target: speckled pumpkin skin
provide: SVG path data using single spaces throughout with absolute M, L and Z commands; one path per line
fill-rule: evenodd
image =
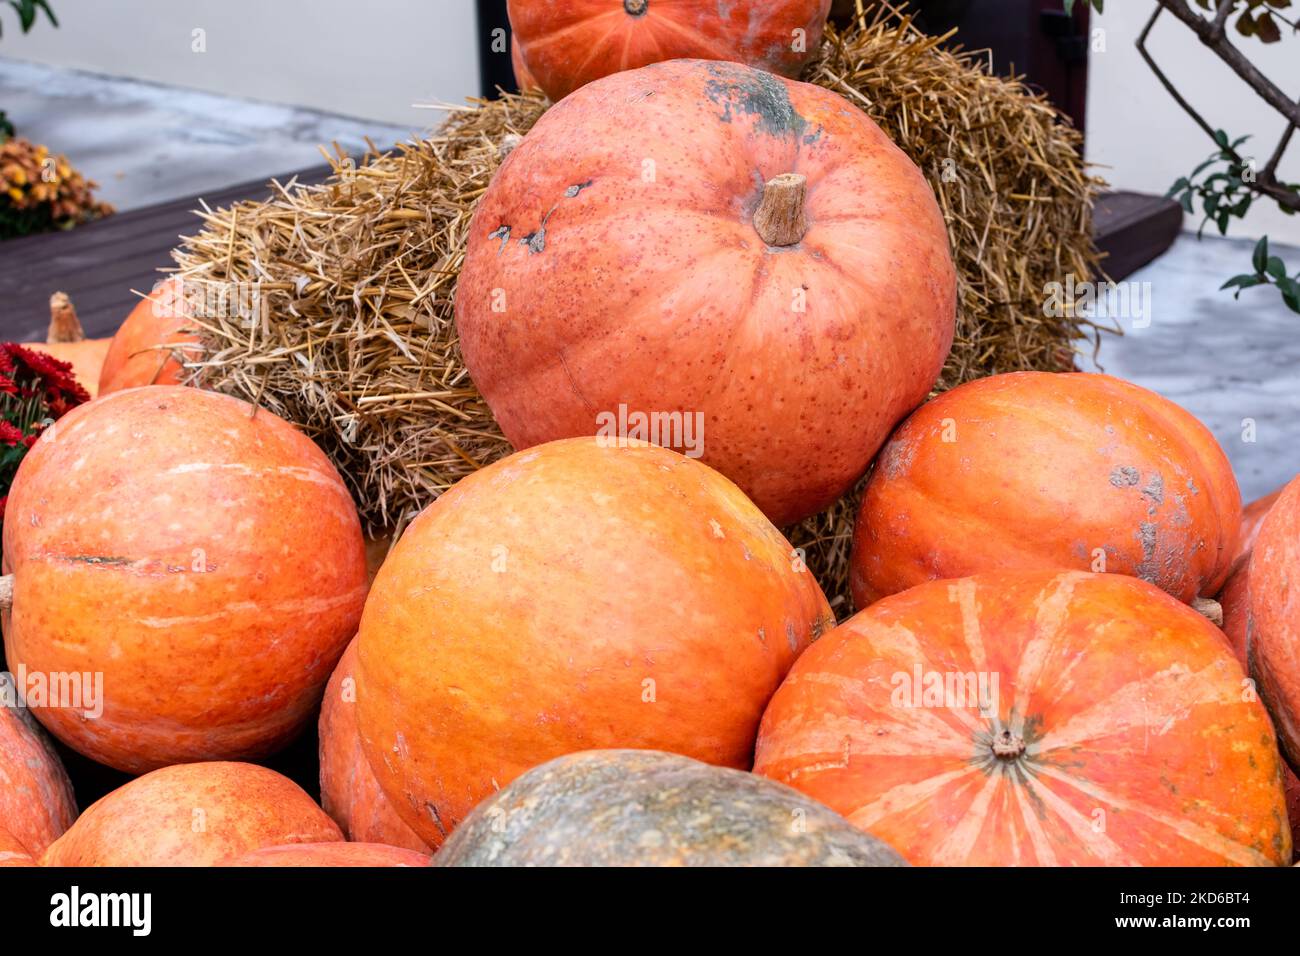
M 71 828 L 48 848 L 40 863 L 47 866 L 198 866 L 215 865 L 261 847 L 295 843 L 317 843 L 342 840 L 342 834 L 321 808 L 294 782 L 268 769 L 247 763 L 210 762 L 171 766 L 147 774 L 106 795 L 86 810 Z
M 680 0 L 509 0 L 508 11 L 515 45 L 550 98 L 558 101 L 583 85 L 621 70 L 629 70 L 666 60 L 685 58 L 733 61 L 793 77 L 819 48 L 831 0 Z M 796 50 L 796 36 L 802 36 L 802 45 Z
M 1223 613 L 1223 630 L 1239 663 L 1249 672 L 1250 668 L 1247 636 L 1249 629 L 1249 566 L 1250 551 L 1238 558 L 1224 588 L 1218 597 Z M 1283 771 L 1288 815 L 1292 836 L 1293 855 L 1300 848 L 1300 779 L 1290 767 L 1284 765 Z M 1246 522 L 1251 519 L 1243 519 L 1244 534 Z
M 890 437 L 867 484 L 854 535 L 850 582 L 858 608 L 929 580 L 961 577 L 990 570 L 1063 568 L 1133 575 L 1154 584 L 1185 602 L 1219 593 L 1235 554 L 1241 519 L 1241 497 L 1228 460 L 1208 430 L 1179 406 L 1138 386 L 1102 374 L 1022 372 L 992 376 L 957 387 L 921 407 Z M 1105 549 L 1104 567 L 1097 563 L 1096 550 Z
M 198 343 L 196 332 L 186 316 L 182 285 L 175 279 L 163 283 L 134 307 L 114 336 L 103 359 L 98 382 L 98 394 L 104 394 L 140 386 L 177 384 L 182 380 L 183 367 L 175 356 L 175 348 Z M 160 345 L 173 345 L 174 349 L 158 349 Z M 190 350 L 182 354 L 197 354 L 197 350 Z
M 285 421 L 233 398 L 176 385 L 116 392 L 70 411 L 28 452 L 13 482 L 4 522 L 4 556 L 14 575 L 14 607 L 3 628 L 8 665 L 42 673 L 103 673 L 103 714 L 86 720 L 83 707 L 32 707 L 36 718 L 71 747 L 104 764 L 135 773 L 182 761 L 260 756 L 283 746 L 311 717 L 330 672 L 357 627 L 367 588 L 364 540 L 352 500 L 332 464 L 312 442 Z
M 25 707 L 8 705 L 4 702 L 16 698 L 12 678 L 8 672 L 0 672 L 0 827 L 32 854 L 39 854 L 71 825 L 77 814 L 72 786 L 61 761 L 39 726 Z
M 474 214 L 456 301 L 457 324 L 468 369 L 516 449 L 563 437 L 599 434 L 603 415 L 673 413 L 703 415 L 703 461 L 734 480 L 779 527 L 824 509 L 860 478 L 891 428 L 929 394 L 952 344 L 955 318 L 955 278 L 943 219 L 923 175 L 866 115 L 834 93 L 735 64 L 694 60 L 663 63 L 597 81 L 548 111 L 504 162 Z M 802 241 L 790 247 L 767 246 L 752 223 L 766 180 L 791 171 L 806 176 L 809 228 Z
M 327 684 L 322 704 L 319 723 L 319 757 L 322 806 L 339 825 L 349 840 L 390 845 L 428 854 L 432 851 L 402 820 L 384 794 L 362 750 L 357 724 L 355 700 L 356 641 L 352 640 Z
M 713 766 L 678 755 L 646 750 L 599 750 L 568 755 L 534 768 L 479 805 L 432 859 L 435 866 L 907 866 L 891 848 L 795 790 L 747 772 Z
M 1249 629 L 1248 640 L 1251 676 L 1256 680 L 1263 700 L 1273 718 L 1283 750 L 1292 769 L 1300 774 L 1300 480 L 1299 476 L 1288 484 L 1269 511 L 1260 528 L 1250 560 L 1249 581 Z
M 480 800 L 547 759 L 580 750 L 630 746 L 681 753 L 714 764 L 748 769 L 762 710 L 795 657 L 834 620 L 822 592 L 781 535 L 732 483 L 698 462 L 654 446 L 602 447 L 594 437 L 554 442 L 512 455 L 460 481 L 409 525 L 375 579 L 363 618 L 358 642 L 357 715 L 365 753 L 382 788 L 405 822 L 435 848 Z
M 7 830 L 0 828 L 0 867 L 33 867 L 37 865 L 35 858 L 28 852 L 26 846 Z
M 250 867 L 419 867 L 429 865 L 429 854 L 378 843 L 327 842 L 321 843 L 263 847 L 226 862 L 223 866 Z
M 897 848 L 911 863 L 921 865 L 1281 865 L 1291 861 L 1291 845 L 1276 738 L 1262 704 L 1244 691 L 1245 675 L 1216 628 L 1196 612 L 1149 584 L 1121 575 L 1042 571 L 989 573 L 965 579 L 927 583 L 881 601 L 834 630 L 800 658 L 766 710 L 757 744 L 755 771 L 794 786 Z M 992 706 L 984 717 L 969 683 L 933 700 L 915 696 L 918 667 L 924 688 L 928 675 L 984 675 Z M 999 757 L 992 749 L 1004 732 L 1026 746 Z

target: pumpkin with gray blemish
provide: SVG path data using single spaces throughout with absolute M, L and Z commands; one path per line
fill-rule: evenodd
M 836 93 L 734 63 L 676 59 L 607 77 L 582 88 L 548 111 L 506 159 L 477 207 L 456 292 L 456 321 L 466 365 L 507 438 L 517 448 L 598 432 L 602 413 L 699 416 L 702 460 L 736 482 L 779 527 L 828 507 L 859 479 L 895 424 L 930 393 L 953 341 L 956 282 L 943 218 L 922 173 L 861 110 Z M 683 451 L 687 443 L 671 431 L 657 441 Z
M 1240 494 L 1228 460 L 1210 432 L 1188 412 L 1154 392 L 1103 374 L 1022 372 L 987 377 L 957 387 L 919 408 L 893 433 L 866 485 L 855 529 L 850 574 L 857 607 L 932 579 L 955 578 L 990 570 L 1060 568 L 1126 574 L 1152 583 L 1188 604 L 1217 595 L 1237 552 L 1241 518 Z
M 521 89 L 536 85 L 556 102 L 589 82 L 619 71 L 642 67 L 659 61 L 688 58 L 737 62 L 793 77 L 818 50 L 832 0 L 628 0 L 508 0 L 508 10 L 512 31 L 512 63 Z
M 715 767 L 676 754 L 634 750 L 595 750 L 557 758 L 530 771 L 478 806 L 431 861 L 434 866 L 907 866 L 892 848 L 796 790 L 747 772 Z

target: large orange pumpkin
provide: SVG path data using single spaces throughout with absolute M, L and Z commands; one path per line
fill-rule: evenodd
M 384 794 L 362 750 L 357 724 L 355 701 L 356 640 L 352 640 L 340 660 L 326 688 L 319 719 L 319 753 L 321 800 L 323 807 L 339 825 L 349 840 L 365 843 L 381 843 L 429 854 L 430 849 L 402 820 Z
M 178 279 L 170 279 L 161 283 L 135 306 L 113 338 L 103 362 L 98 391 L 103 394 L 139 386 L 177 384 L 183 380 L 183 366 L 178 356 L 193 357 L 199 353 L 193 347 L 198 341 L 196 329 L 187 317 L 184 283 Z
M 95 707 L 65 695 L 32 708 L 34 715 L 67 744 L 99 762 L 134 773 L 182 761 L 263 755 L 283 745 L 312 717 L 326 681 L 359 621 L 367 586 L 364 540 L 351 496 L 327 457 L 293 425 L 234 398 L 178 386 L 161 386 L 113 393 L 70 411 L 32 447 L 16 472 L 5 514 L 3 551 L 10 577 L 12 613 L 3 630 L 8 663 L 38 674 L 102 675 L 102 699 Z
M 70 781 L 58 756 L 42 731 L 21 701 L 18 687 L 10 673 L 0 671 L 0 827 L 32 854 L 39 854 L 71 825 L 76 817 L 76 806 Z
M 510 456 L 460 481 L 411 523 L 379 571 L 366 604 L 358 643 L 357 714 L 365 755 L 393 806 L 422 839 L 435 848 L 479 801 L 538 763 L 578 750 L 617 747 L 667 750 L 714 764 L 748 769 L 761 710 L 795 658 L 834 619 L 820 589 L 781 535 L 732 483 L 700 463 L 648 444 L 615 447 L 589 438 L 554 442 Z
M 302 843 L 260 848 L 225 862 L 224 866 L 245 867 L 419 867 L 429 865 L 429 854 L 379 843 L 328 842 L 324 843 Z
M 808 59 L 818 51 L 831 0 L 672 0 L 509 0 L 508 12 L 516 46 L 544 91 L 557 101 L 587 83 L 616 72 L 679 58 L 734 61 L 795 77 Z
M 1251 503 L 1245 510 L 1243 518 L 1243 536 L 1249 539 L 1250 544 L 1234 563 L 1228 580 L 1218 598 L 1222 611 L 1222 628 L 1239 662 L 1249 674 L 1251 668 L 1248 637 L 1249 625 L 1250 553 L 1260 525 L 1269 508 L 1279 495 L 1279 491 Z M 1300 779 L 1288 765 L 1284 772 L 1288 816 L 1291 827 L 1293 852 L 1300 850 Z
M 1292 859 L 1278 751 L 1267 713 L 1255 697 L 1244 693 L 1245 675 L 1213 624 L 1160 590 L 1131 577 L 1066 571 L 999 572 L 925 584 L 884 600 L 842 624 L 800 658 L 766 710 L 757 745 L 755 771 L 794 786 L 895 847 L 914 865 L 1282 865 Z
M 74 825 L 47 849 L 41 861 L 46 866 L 213 866 L 261 847 L 295 843 L 317 843 L 343 840 L 333 821 L 292 781 L 266 768 L 246 763 L 212 762 L 171 766 L 148 773 L 113 791 L 88 808 Z
M 1292 768 L 1300 774 L 1300 477 L 1296 477 L 1281 493 L 1261 524 L 1250 559 L 1249 574 L 1249 654 L 1251 674 L 1275 723 L 1284 752 Z
M 36 861 L 25 845 L 5 829 L 0 828 L 0 867 L 33 867 L 37 865 Z
M 1236 556 L 1237 559 L 1247 556 L 1252 550 L 1262 524 L 1269 511 L 1285 489 L 1279 488 L 1269 494 L 1250 502 L 1243 508 L 1241 529 Z
M 960 386 L 924 405 L 897 430 L 881 454 L 866 487 L 854 534 L 850 584 L 858 607 L 928 580 L 959 577 L 994 569 L 1057 567 L 1132 575 L 1157 585 L 1185 602 L 1218 594 L 1234 557 L 1241 519 L 1241 498 L 1229 462 L 1207 428 L 1177 405 L 1136 385 L 1102 374 L 1021 372 L 987 377 Z
M 107 338 L 87 339 L 73 305 L 65 293 L 57 292 L 51 296 L 50 303 L 51 316 L 46 341 L 41 343 L 24 343 L 26 347 L 71 364 L 74 376 L 92 398 L 97 395 L 102 368 L 112 340 Z
M 594 82 L 549 111 L 502 164 L 473 219 L 456 301 L 457 323 L 468 368 L 508 438 L 518 449 L 565 436 L 627 434 L 696 455 L 735 481 L 779 526 L 829 506 L 861 475 L 894 424 L 929 394 L 951 345 L 955 318 L 955 280 L 943 218 L 921 173 L 866 115 L 834 93 L 732 63 L 675 60 Z

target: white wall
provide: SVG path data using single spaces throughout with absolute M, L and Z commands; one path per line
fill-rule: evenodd
M 1215 149 L 1214 144 L 1171 98 L 1136 50 L 1135 43 L 1155 7 L 1155 0 L 1124 0 L 1106 5 L 1104 15 L 1094 15 L 1094 27 L 1104 30 L 1105 51 L 1091 53 L 1088 99 L 1088 160 L 1106 167 L 1098 171 L 1117 188 L 1162 194 L 1180 177 L 1188 174 Z M 1212 127 L 1224 129 L 1231 137 L 1253 134 L 1242 150 L 1264 166 L 1285 126 L 1281 116 L 1268 106 L 1183 24 L 1166 12 L 1159 19 L 1147 45 L 1159 66 Z M 1280 42 L 1267 47 L 1252 38 L 1234 37 L 1234 41 L 1284 92 L 1300 97 L 1300 36 L 1285 34 Z M 1231 227 L 1229 235 L 1252 237 L 1267 233 L 1274 240 L 1300 244 L 1300 216 L 1284 216 L 1271 201 L 1257 200 L 1246 220 Z M 1300 138 L 1297 134 L 1278 171 L 1283 181 L 1300 182 Z M 1187 216 L 1184 226 L 1195 230 L 1201 219 Z M 1212 225 L 1206 235 L 1218 233 Z
M 43 19 L 27 36 L 21 34 L 9 5 L 0 6 L 5 28 L 0 47 L 3 56 L 274 102 L 305 106 L 337 113 L 417 127 L 431 124 L 430 111 L 414 109 L 412 103 L 437 101 L 458 103 L 479 92 L 474 0 L 50 0 L 60 26 L 54 30 Z M 193 30 L 205 30 L 206 52 L 194 52 Z

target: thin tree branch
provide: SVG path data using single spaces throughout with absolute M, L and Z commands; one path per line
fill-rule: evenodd
M 1293 124 L 1300 125 L 1300 104 L 1292 100 L 1264 74 L 1228 40 L 1225 33 L 1215 35 L 1215 24 L 1192 11 L 1183 0 L 1157 0 L 1158 4 L 1192 29 L 1203 42 L 1258 93 L 1260 97 Z
M 1236 7 L 1237 0 L 1219 0 L 1219 5 L 1217 9 L 1213 25 L 1213 31 L 1215 36 L 1222 39 L 1226 34 L 1226 22 L 1227 18 Z
M 1219 143 L 1216 131 L 1178 90 L 1156 62 L 1147 48 L 1147 41 L 1162 12 L 1169 7 L 1169 2 L 1179 3 L 1183 0 L 1157 0 L 1157 5 L 1138 38 L 1137 49 L 1160 83 L 1185 112 L 1237 166 L 1247 165 L 1245 160 L 1232 146 Z M 1292 137 L 1297 124 L 1293 119 L 1269 162 L 1249 186 L 1256 193 L 1270 198 L 1286 208 L 1300 211 L 1300 194 L 1280 182 L 1276 176 L 1276 168 Z M 1210 23 L 1203 18 L 1189 13 L 1191 17 L 1207 27 Z M 1233 5 L 1232 0 L 1225 0 L 1224 6 L 1219 8 L 1220 14 L 1225 7 L 1230 10 Z M 1295 107 L 1295 112 L 1300 113 L 1300 103 L 1292 103 L 1288 100 L 1286 105 Z M 1235 53 L 1235 48 L 1228 46 Z

